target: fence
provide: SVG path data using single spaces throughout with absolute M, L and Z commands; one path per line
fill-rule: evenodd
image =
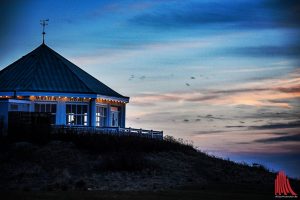
M 139 129 L 128 127 L 130 128 L 110 127 L 97 127 L 79 126 L 75 126 L 57 125 L 53 125 L 52 128 L 52 132 L 54 133 L 63 131 L 62 132 L 66 133 L 70 131 L 70 132 L 83 133 L 102 134 L 116 134 L 120 135 L 137 136 L 156 139 L 163 139 L 163 131 L 157 131 L 151 130 Z

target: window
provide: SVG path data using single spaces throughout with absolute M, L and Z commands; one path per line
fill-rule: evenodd
M 19 111 L 28 112 L 29 110 L 29 104 L 21 103 L 10 103 L 9 110 L 10 111 Z
M 56 104 L 50 104 L 36 103 L 35 106 L 35 112 L 46 112 L 55 114 L 56 112 Z
M 15 104 L 10 104 L 10 111 L 18 111 L 18 104 L 17 104 L 13 103 Z
M 88 115 L 87 113 L 88 109 L 88 105 L 74 104 L 67 104 L 66 107 L 66 124 L 69 125 L 87 126 L 88 124 Z
M 107 108 L 104 106 L 96 106 L 96 126 L 100 126 L 101 127 L 106 126 L 106 116 Z
M 34 111 L 37 112 L 46 113 L 50 113 L 52 114 L 51 119 L 51 124 L 55 124 L 56 118 L 56 104 L 39 103 L 35 103 L 34 107 Z

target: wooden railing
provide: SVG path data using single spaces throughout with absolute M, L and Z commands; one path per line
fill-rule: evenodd
M 128 127 L 130 128 L 112 127 L 99 127 L 79 126 L 74 126 L 58 125 L 54 125 L 52 126 L 52 130 L 54 133 L 60 131 L 66 132 L 71 131 L 79 133 L 86 133 L 105 134 L 116 134 L 120 135 L 137 136 L 156 139 L 163 139 L 163 131 L 157 131 L 151 130 L 139 129 Z

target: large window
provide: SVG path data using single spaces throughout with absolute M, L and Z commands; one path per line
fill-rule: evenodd
M 66 107 L 66 124 L 69 125 L 87 126 L 88 124 L 88 105 L 74 104 L 67 104 Z
M 52 114 L 51 120 L 51 124 L 55 124 L 56 118 L 56 104 L 44 103 L 35 103 L 34 108 L 34 110 L 35 112 L 50 113 Z
M 101 127 L 106 126 L 106 118 L 107 108 L 104 106 L 98 106 L 97 104 L 96 109 L 96 126 L 100 126 Z

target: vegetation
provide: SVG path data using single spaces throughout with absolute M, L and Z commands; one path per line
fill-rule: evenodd
M 193 145 L 181 139 L 176 139 L 171 136 L 166 136 L 164 140 L 148 139 L 143 137 L 131 136 L 127 136 L 108 134 L 93 134 L 89 133 L 79 134 L 70 130 L 66 131 L 62 129 L 54 134 L 49 132 L 51 132 L 48 127 L 38 128 L 34 127 L 28 130 L 15 129 L 8 138 L 2 138 L 2 143 L 8 142 L 8 143 L 21 141 L 25 141 L 41 145 L 49 143 L 51 141 L 56 140 L 74 143 L 78 148 L 82 149 L 87 150 L 91 153 L 121 152 L 141 152 L 148 153 L 152 152 L 173 151 L 178 151 L 186 153 L 195 153 L 196 150 Z
M 154 199 L 161 196 L 165 199 L 199 199 L 202 195 L 204 199 L 224 198 L 233 199 L 237 197 L 242 198 L 244 193 L 251 199 L 256 199 L 272 197 L 275 174 L 270 172 L 264 167 L 260 165 L 251 166 L 246 164 L 238 164 L 231 161 L 214 157 L 198 151 L 189 143 L 169 136 L 162 140 L 150 139 L 139 137 L 124 136 L 103 134 L 79 134 L 72 132 L 59 132 L 55 134 L 38 134 L 34 132 L 16 138 L 17 134 L 0 140 L 0 190 L 8 191 L 4 194 L 14 198 L 25 197 L 22 199 L 82 199 L 86 197 L 90 199 L 96 199 L 101 196 L 105 199 L 117 198 L 130 199 Z M 299 185 L 296 180 L 292 180 L 292 186 Z M 76 192 L 62 193 L 58 191 L 78 191 Z M 28 193 L 28 191 L 43 191 L 36 193 Z M 14 193 L 8 192 L 12 190 L 21 192 Z
M 137 192 L 133 191 L 121 192 L 99 191 L 67 191 L 45 192 L 4 192 L 0 193 L 0 196 L 5 196 L 7 200 L 15 199 L 30 200 L 50 200 L 54 199 L 59 200 L 63 200 L 67 199 L 72 200 L 99 200 L 97 199 L 106 200 L 116 199 L 127 200 L 141 200 L 139 199 L 148 200 L 197 200 L 201 199 L 210 200 L 220 200 L 218 199 L 227 200 L 259 200 L 274 199 L 274 196 L 272 192 L 272 188 L 261 188 L 257 187 L 253 188 L 246 187 L 239 185 L 228 186 L 224 185 L 212 185 L 207 188 L 196 186 L 187 188 L 179 188 L 175 190 L 157 191 L 159 192 L 147 191 L 141 191 Z

